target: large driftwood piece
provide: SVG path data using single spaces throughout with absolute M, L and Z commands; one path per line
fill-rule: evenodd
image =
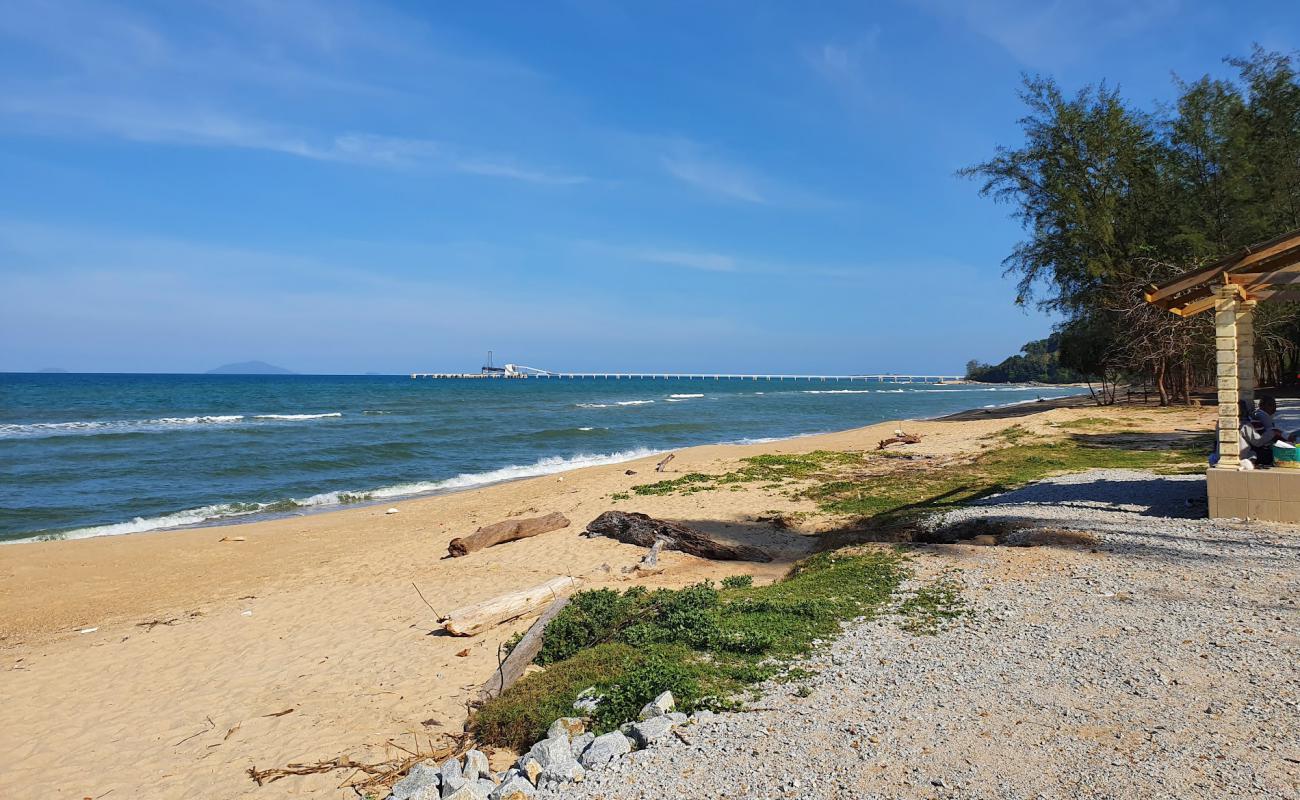
M 475 533 L 452 539 L 449 544 L 448 550 L 450 557 L 457 557 L 498 544 L 530 537 L 569 526 L 570 522 L 562 513 L 556 512 L 541 517 L 507 520 L 479 528 Z
M 498 696 L 513 685 L 522 677 L 528 665 L 532 663 L 541 649 L 545 627 L 567 606 L 571 596 L 566 595 L 553 601 L 546 611 L 529 628 L 525 634 L 501 663 L 498 668 L 479 690 L 478 700 L 482 702 Z
M 915 444 L 920 443 L 922 437 L 918 434 L 899 433 L 897 435 L 879 441 L 878 446 L 878 450 L 882 450 L 892 444 L 900 443 L 903 444 Z
M 450 612 L 444 622 L 443 627 L 448 633 L 458 636 L 474 636 L 496 625 L 525 615 L 574 590 L 579 585 L 579 580 L 571 577 L 559 577 L 537 586 L 504 595 Z
M 760 549 L 743 545 L 732 545 L 720 542 L 697 530 L 672 522 L 652 518 L 644 514 L 615 511 L 610 511 L 602 514 L 587 527 L 587 534 L 606 536 L 625 543 L 652 548 L 657 539 L 663 539 L 665 548 L 713 560 L 732 560 L 770 562 L 772 557 Z

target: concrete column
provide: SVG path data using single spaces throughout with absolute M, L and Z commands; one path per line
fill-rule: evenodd
M 1257 382 L 1255 368 L 1253 317 L 1257 301 L 1249 300 L 1237 302 L 1236 323 L 1238 378 L 1239 399 L 1254 400 Z
M 1224 469 L 1239 469 L 1238 401 L 1240 397 L 1239 378 L 1239 345 L 1238 322 L 1239 302 L 1235 287 L 1223 286 L 1216 289 L 1215 310 L 1216 358 L 1216 379 L 1218 402 L 1218 431 L 1220 460 L 1217 466 Z

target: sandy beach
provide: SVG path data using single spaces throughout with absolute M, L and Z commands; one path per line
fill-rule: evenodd
M 655 457 L 392 504 L 400 511 L 387 515 L 385 505 L 218 527 L 0 547 L 0 646 L 5 707 L 0 743 L 7 755 L 0 772 L 6 798 L 353 796 L 341 771 L 291 778 L 259 790 L 246 770 L 347 757 L 380 759 L 397 745 L 462 730 L 468 693 L 496 668 L 498 644 L 529 623 L 525 618 L 470 639 L 444 636 L 415 586 L 439 612 L 569 574 L 590 586 L 629 586 L 620 571 L 643 555 L 639 548 L 580 535 L 589 521 L 612 507 L 683 521 L 725 538 L 765 547 L 779 557 L 771 564 L 712 563 L 673 552 L 662 557 L 667 570 L 642 582 L 673 586 L 745 572 L 760 580 L 777 578 L 795 560 L 819 547 L 818 533 L 834 528 L 837 521 L 813 515 L 791 530 L 778 530 L 758 517 L 813 508 L 810 504 L 761 487 L 615 500 L 611 496 L 652 480 Z M 1161 410 L 1140 407 L 1100 411 L 1094 407 L 1057 408 L 904 423 L 924 439 L 908 451 L 951 458 L 996 445 L 987 437 L 1015 424 L 1047 434 L 1063 421 L 1120 413 L 1141 430 L 1212 427 L 1212 409 Z M 755 445 L 699 447 L 678 451 L 667 475 L 721 471 L 748 455 L 818 450 L 869 450 L 900 425 L 893 421 L 849 431 Z M 443 559 L 450 539 L 501 519 L 560 511 L 573 521 L 569 528 L 454 559 Z

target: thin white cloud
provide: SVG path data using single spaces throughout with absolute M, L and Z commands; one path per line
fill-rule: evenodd
M 630 252 L 631 257 L 644 262 L 677 266 L 698 270 L 716 272 L 735 272 L 738 267 L 736 259 L 730 256 L 716 253 L 676 250 L 638 249 Z
M 803 52 L 805 59 L 817 75 L 838 92 L 842 94 L 850 105 L 863 106 L 872 102 L 870 59 L 877 55 L 882 28 L 876 25 L 852 40 L 827 42 Z
M 1036 69 L 1050 70 L 1069 64 L 1114 41 L 1126 39 L 1144 32 L 1180 11 L 1181 0 L 1152 0 L 1135 3 L 1130 0 L 1097 0 L 1093 2 L 1075 2 L 1027 0 L 993 0 L 974 4 L 957 0 L 913 0 L 919 7 L 936 16 L 957 21 L 1001 47 L 1021 64 Z
M 89 132 L 114 136 L 132 142 L 215 148 L 229 148 L 268 151 L 312 160 L 397 169 L 425 168 L 550 185 L 574 185 L 589 180 L 584 176 L 522 165 L 509 156 L 465 153 L 461 148 L 432 140 L 356 133 L 322 137 L 282 126 L 202 108 L 166 107 L 133 100 L 89 96 L 8 94 L 0 97 L 0 116 L 34 132 L 76 137 Z
M 680 152 L 661 157 L 661 164 L 672 176 L 693 187 L 715 195 L 750 203 L 764 204 L 769 202 L 759 187 L 759 179 L 749 171 L 736 165 L 691 152 Z

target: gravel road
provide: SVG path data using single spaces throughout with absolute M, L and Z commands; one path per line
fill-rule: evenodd
M 753 712 L 718 715 L 588 775 L 585 782 L 542 797 L 587 798 L 1179 798 L 1263 797 L 1300 798 L 1300 528 L 1206 520 L 1203 477 L 1162 477 L 1138 471 L 1097 470 L 1033 485 L 950 513 L 933 524 L 970 526 L 975 519 L 1023 529 L 1008 539 L 1041 543 L 1032 547 L 938 545 L 917 549 L 914 588 L 946 572 L 961 584 L 972 614 L 930 637 L 908 634 L 893 617 L 858 623 L 808 661 L 816 676 L 795 684 L 766 684 Z

